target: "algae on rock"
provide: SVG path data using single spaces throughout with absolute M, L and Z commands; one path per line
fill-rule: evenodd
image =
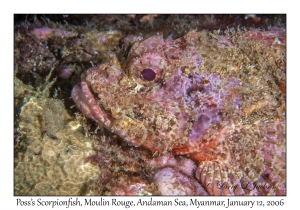
M 81 127 L 80 123 L 70 116 L 64 108 L 63 103 L 57 99 L 40 97 L 42 98 L 32 97 L 22 108 L 19 117 L 19 130 L 22 134 L 21 142 L 25 146 L 15 154 L 14 187 L 14 191 L 15 195 L 89 195 L 93 193 L 90 188 L 98 177 L 99 167 L 90 163 L 84 159 L 93 153 L 92 143 L 90 139 L 86 138 L 82 133 L 77 130 Z

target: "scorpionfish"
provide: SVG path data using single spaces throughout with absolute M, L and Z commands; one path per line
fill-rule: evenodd
M 84 115 L 119 136 L 133 146 L 145 148 L 162 157 L 170 155 L 183 156 L 197 164 L 190 176 L 190 183 L 200 184 L 208 195 L 286 195 L 286 189 L 285 100 L 285 71 L 286 38 L 284 29 L 274 28 L 267 31 L 252 30 L 246 31 L 229 30 L 222 34 L 203 31 L 199 32 L 191 31 L 181 38 L 173 40 L 171 36 L 165 38 L 160 34 L 140 40 L 133 44 L 126 58 L 121 63 L 115 54 L 110 54 L 110 60 L 88 70 L 82 74 L 81 82 L 72 89 L 72 98 Z M 157 168 L 163 168 L 163 161 L 152 162 L 161 165 Z M 193 191 L 185 194 L 197 195 L 199 191 Z M 163 174 L 175 171 L 165 170 Z

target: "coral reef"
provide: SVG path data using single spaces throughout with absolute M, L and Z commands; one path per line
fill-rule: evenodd
M 114 49 L 119 43 L 122 33 L 117 31 L 98 31 L 83 27 L 84 28 L 79 28 L 68 26 L 63 26 L 50 22 L 45 26 L 38 21 L 36 21 L 34 25 L 28 23 L 16 26 L 15 31 L 15 59 L 15 74 L 20 78 L 25 76 L 29 77 L 32 73 L 36 78 L 37 76 L 45 77 L 53 66 L 55 66 L 55 70 L 54 75 L 62 79 L 69 79 L 71 75 L 79 74 L 83 71 L 82 67 L 87 68 L 94 63 L 98 63 L 107 57 L 107 52 Z
M 149 151 L 142 148 L 136 148 L 129 146 L 121 139 L 115 135 L 103 130 L 102 132 L 98 132 L 98 134 L 93 136 L 94 142 L 94 148 L 97 152 L 86 159 L 88 161 L 99 165 L 101 172 L 95 186 L 95 194 L 108 195 L 159 195 L 161 194 L 156 185 L 149 177 L 152 172 L 151 168 L 147 168 L 147 160 L 152 158 L 152 155 Z
M 32 95 L 28 101 L 22 106 L 18 121 L 18 133 L 21 134 L 15 147 L 14 191 L 15 195 L 87 195 L 92 194 L 92 189 L 90 188 L 98 177 L 99 168 L 85 160 L 86 157 L 93 154 L 92 141 L 80 132 L 81 125 L 65 110 L 64 105 L 59 99 L 50 98 L 43 96 L 35 97 L 39 93 L 31 91 Z M 19 89 L 28 89 L 25 84 L 23 88 L 18 80 Z M 15 97 L 19 97 L 18 93 Z
M 15 159 L 15 195 L 286 195 L 285 133 L 286 91 L 286 46 L 285 15 L 90 15 L 16 15 L 15 20 L 14 67 L 15 127 L 14 131 Z M 266 184 L 259 189 L 254 186 Z M 74 106 L 74 100 L 79 109 Z

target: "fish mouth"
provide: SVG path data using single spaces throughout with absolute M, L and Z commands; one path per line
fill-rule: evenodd
M 151 145 L 145 141 L 149 138 L 149 134 L 145 126 L 137 121 L 129 117 L 124 116 L 119 118 L 115 119 L 97 102 L 87 83 L 83 81 L 75 85 L 73 89 L 72 88 L 71 96 L 77 106 L 85 116 L 89 118 L 98 123 L 98 126 L 102 126 L 111 131 L 115 133 L 130 144 L 134 146 L 141 146 L 141 145 L 145 146 L 151 150 L 152 145 Z
M 97 103 L 93 94 L 88 86 L 86 82 L 80 82 L 72 89 L 71 96 L 77 106 L 82 112 L 85 116 L 93 120 L 99 124 L 105 126 L 106 128 L 110 128 L 112 120 L 110 116 L 105 112 L 103 108 L 100 107 L 98 103 Z

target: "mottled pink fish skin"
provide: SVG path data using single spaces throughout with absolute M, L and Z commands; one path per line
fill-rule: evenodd
M 187 173 L 174 168 L 161 160 L 152 162 L 157 172 L 153 179 L 161 186 L 168 186 L 171 190 L 164 194 L 200 194 L 206 192 L 211 195 L 248 195 L 285 194 L 285 174 L 277 174 L 280 169 L 285 170 L 284 127 L 284 118 L 265 123 L 268 133 L 264 136 L 265 129 L 263 123 L 247 124 L 239 124 L 240 119 L 247 117 L 254 112 L 274 103 L 270 100 L 252 101 L 243 95 L 247 88 L 251 86 L 235 76 L 221 75 L 209 71 L 205 66 L 207 61 L 199 51 L 202 47 L 196 44 L 203 35 L 196 32 L 190 32 L 184 37 L 174 40 L 157 35 L 135 43 L 132 47 L 125 62 L 121 64 L 115 56 L 111 56 L 111 60 L 87 71 L 82 77 L 82 82 L 75 86 L 72 92 L 72 97 L 83 114 L 120 136 L 131 145 L 144 147 L 155 153 L 164 154 L 171 152 L 176 155 L 185 155 L 194 161 L 198 163 L 198 167 Z M 274 30 L 265 32 L 255 31 L 246 32 L 238 37 L 244 41 L 253 40 L 264 44 L 268 47 L 276 47 L 285 43 L 283 32 Z M 234 43 L 231 36 L 213 36 L 217 40 L 214 46 L 222 50 L 227 50 L 231 52 L 238 50 L 240 46 Z M 177 191 L 171 182 L 164 180 L 165 176 L 183 183 L 189 180 L 196 187 L 184 186 L 181 191 Z M 267 189 L 253 189 L 257 182 L 277 186 L 277 190 Z M 155 75 L 153 80 L 143 78 L 142 71 L 146 69 L 150 69 Z M 237 152 L 237 148 L 241 148 L 242 140 L 252 144 L 244 153 Z M 252 132 L 256 133 L 255 142 L 242 138 Z M 231 187 L 220 189 L 220 183 Z M 237 142 L 233 144 L 233 138 L 240 138 Z M 246 182 L 248 187 L 243 187 Z

